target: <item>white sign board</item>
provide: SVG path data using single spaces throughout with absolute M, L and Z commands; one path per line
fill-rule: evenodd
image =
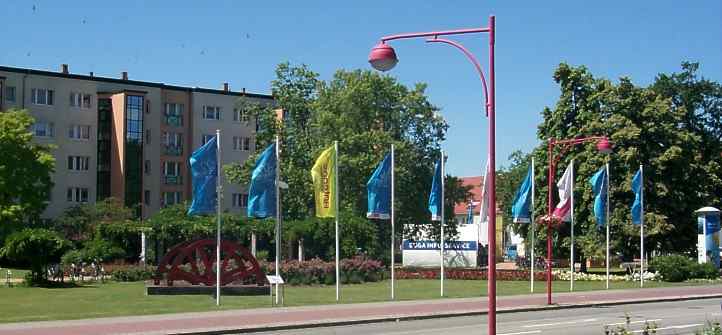
M 478 250 L 477 240 L 479 227 L 475 224 L 462 224 L 458 226 L 459 234 L 456 240 L 452 241 L 445 241 L 444 245 L 445 253 L 444 261 L 446 266 L 451 267 L 476 267 Z M 403 266 L 422 267 L 440 267 L 440 244 L 436 241 L 432 240 L 425 236 L 420 236 L 416 239 L 412 240 L 404 240 L 402 246 Z
M 267 275 L 266 277 L 268 282 L 272 285 L 285 284 L 284 281 L 281 276 L 271 275 Z

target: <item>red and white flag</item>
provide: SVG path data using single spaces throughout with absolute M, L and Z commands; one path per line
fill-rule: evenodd
M 559 198 L 560 199 L 552 215 L 554 217 L 563 220 L 561 221 L 569 222 L 571 219 L 571 199 L 573 186 L 572 171 L 572 165 L 570 164 L 565 171 L 562 177 L 557 183 Z

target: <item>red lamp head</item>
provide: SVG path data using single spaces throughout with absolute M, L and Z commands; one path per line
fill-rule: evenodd
M 398 62 L 396 54 L 393 48 L 382 42 L 374 46 L 369 55 L 369 62 L 374 69 L 381 71 L 387 71 L 393 68 Z
M 598 141 L 596 146 L 598 151 L 601 153 L 608 154 L 612 152 L 612 145 L 610 141 L 605 137 L 606 138 L 603 138 Z

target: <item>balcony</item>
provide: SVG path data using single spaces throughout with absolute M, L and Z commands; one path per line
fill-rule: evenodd
M 164 148 L 164 154 L 170 156 L 181 156 L 183 152 L 182 147 L 183 146 L 175 145 L 165 145 Z
M 178 176 L 166 175 L 164 177 L 164 183 L 167 185 L 181 185 L 183 184 L 183 180 L 182 176 Z
M 176 127 L 182 127 L 183 125 L 183 117 L 180 115 L 166 115 L 165 118 L 165 124 L 169 126 Z

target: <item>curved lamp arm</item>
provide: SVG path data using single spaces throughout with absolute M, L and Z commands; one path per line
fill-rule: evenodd
M 489 106 L 490 108 L 489 95 L 486 80 L 484 74 L 478 61 L 472 53 L 459 43 L 451 40 L 434 37 L 434 38 L 426 40 L 427 43 L 444 43 L 455 47 L 461 51 L 469 60 L 475 67 L 480 77 L 482 84 L 486 102 L 485 107 L 486 116 L 489 117 Z

